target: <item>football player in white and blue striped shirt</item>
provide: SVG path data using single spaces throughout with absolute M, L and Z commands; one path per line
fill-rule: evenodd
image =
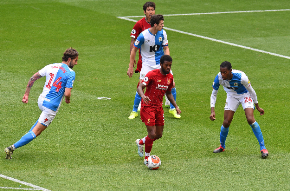
M 256 121 L 254 117 L 254 106 L 260 113 L 260 115 L 264 115 L 264 110 L 259 107 L 256 93 L 254 89 L 253 89 L 249 80 L 245 73 L 241 71 L 232 69 L 231 63 L 227 61 L 220 64 L 220 71 L 215 78 L 212 86 L 213 90 L 211 96 L 211 113 L 210 118 L 213 122 L 215 119 L 215 106 L 217 93 L 220 85 L 222 85 L 227 94 L 226 103 L 224 109 L 224 119 L 223 123 L 221 127 L 220 138 L 220 147 L 214 150 L 214 153 L 219 153 L 225 151 L 225 144 L 226 138 L 228 134 L 230 125 L 234 115 L 239 105 L 242 105 L 249 125 L 250 125 L 259 143 L 262 156 L 262 158 L 267 158 L 268 152 L 265 146 L 263 136 L 259 125 Z
M 29 81 L 24 95 L 22 101 L 24 103 L 28 103 L 28 99 L 30 91 L 35 81 L 42 77 L 46 76 L 46 81 L 43 88 L 43 92 L 39 95 L 38 104 L 39 108 L 42 112 L 39 118 L 36 122 L 31 128 L 29 132 L 24 135 L 21 139 L 14 144 L 8 147 L 4 150 L 6 154 L 6 159 L 11 159 L 14 150 L 29 143 L 38 136 L 45 130 L 55 117 L 58 111 L 62 101 L 64 97 L 66 102 L 66 103 L 70 103 L 71 91 L 73 87 L 73 83 L 75 79 L 75 72 L 71 69 L 77 64 L 78 58 L 78 53 L 75 49 L 69 48 L 64 53 L 62 59 L 62 63 L 58 63 L 50 64 L 46 66 L 37 72 L 31 77 Z

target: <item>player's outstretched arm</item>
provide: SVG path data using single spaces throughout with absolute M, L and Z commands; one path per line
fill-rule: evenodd
M 36 73 L 31 77 L 29 81 L 24 95 L 22 101 L 24 103 L 28 103 L 28 99 L 30 91 L 35 81 L 42 77 L 39 73 L 38 71 L 37 73 Z

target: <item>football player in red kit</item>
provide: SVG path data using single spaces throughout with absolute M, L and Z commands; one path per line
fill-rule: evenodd
M 152 14 L 153 15 L 155 15 L 155 3 L 153 2 L 146 2 L 143 6 L 145 17 L 144 17 L 138 21 L 137 21 L 132 30 L 131 33 L 130 38 L 131 36 L 130 51 L 130 55 L 135 41 L 136 40 L 140 33 L 146 29 L 150 28 L 151 26 L 150 22 Z M 142 59 L 141 54 L 139 49 L 139 59 L 137 65 L 137 69 L 136 67 L 135 73 L 139 73 L 141 71 L 142 65 Z M 136 65 L 136 60 L 135 63 Z
M 154 141 L 162 137 L 164 126 L 164 112 L 162 107 L 163 101 L 163 97 L 165 93 L 169 100 L 175 107 L 178 114 L 182 113 L 177 105 L 171 92 L 173 85 L 173 76 L 170 72 L 172 63 L 172 58 L 168 55 L 163 55 L 160 60 L 160 64 L 161 68 L 153 70 L 147 73 L 145 77 L 140 84 L 137 89 L 138 93 L 142 97 L 141 112 L 140 110 L 141 119 L 145 124 L 147 128 L 148 135 L 141 139 L 137 139 L 136 143 L 138 147 L 138 153 L 140 157 L 143 157 L 143 145 L 145 145 L 145 156 L 144 163 L 147 164 L 147 160 L 150 155 Z M 146 86 L 146 91 L 144 95 L 143 91 Z

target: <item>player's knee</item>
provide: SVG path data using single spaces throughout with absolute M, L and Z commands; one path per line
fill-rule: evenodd
M 250 125 L 254 123 L 255 121 L 254 116 L 247 116 L 247 121 L 249 125 L 250 123 Z
M 162 138 L 162 134 L 156 134 L 155 136 L 155 140 Z
M 148 137 L 151 139 L 155 139 L 156 137 L 156 132 L 152 131 L 148 132 Z
M 225 119 L 223 122 L 223 126 L 226 128 L 228 128 L 230 126 L 231 122 L 231 120 L 229 120 Z

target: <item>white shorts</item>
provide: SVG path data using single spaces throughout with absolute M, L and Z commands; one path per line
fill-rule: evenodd
M 57 112 L 58 112 L 58 108 L 57 111 L 54 111 L 50 109 L 43 106 L 43 101 L 46 99 L 41 96 L 39 96 L 38 103 L 39 108 L 42 112 L 38 120 L 38 122 L 42 124 L 43 125 L 47 126 L 52 122 L 55 117 Z
M 251 108 L 254 109 L 254 106 L 253 101 L 249 93 L 250 92 L 238 95 L 232 95 L 227 94 L 227 97 L 225 105 L 224 110 L 230 110 L 236 112 L 237 109 L 240 104 L 241 104 L 244 110 L 247 108 Z
M 159 65 L 157 65 L 154 67 L 146 65 L 143 65 L 142 63 L 142 67 L 140 73 L 140 78 L 139 79 L 143 80 L 148 72 L 153 70 L 155 69 L 159 69 L 162 67 Z M 170 73 L 173 75 L 173 73 L 171 69 Z
M 154 69 L 158 69 L 162 66 L 158 65 L 155 65 L 154 67 L 144 64 L 142 64 L 142 67 L 140 73 L 140 79 L 143 80 L 148 72 L 154 70 Z

